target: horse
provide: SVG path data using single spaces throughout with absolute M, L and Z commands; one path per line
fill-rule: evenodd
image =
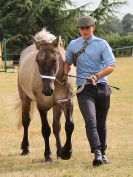
M 33 44 L 23 50 L 20 56 L 20 63 L 18 75 L 18 86 L 19 98 L 20 102 L 19 107 L 22 111 L 21 110 L 21 115 L 19 119 L 19 124 L 23 125 L 23 139 L 21 145 L 22 155 L 28 155 L 30 152 L 29 147 L 28 132 L 28 128 L 30 124 L 31 118 L 30 114 L 32 102 L 35 102 L 40 115 L 42 127 L 41 130 L 45 145 L 44 155 L 45 161 L 52 161 L 52 157 L 51 152 L 49 139 L 51 132 L 49 124 L 47 114 L 52 107 L 53 111 L 53 132 L 56 139 L 56 144 L 57 152 L 56 150 L 57 157 L 66 160 L 70 159 L 72 154 L 72 146 L 71 139 L 74 128 L 74 124 L 72 115 L 73 113 L 73 104 L 71 96 L 72 92 L 69 80 L 67 82 L 63 82 L 63 67 L 65 56 L 65 51 L 59 44 L 59 39 L 57 38 L 45 29 L 41 30 L 43 31 L 37 33 L 33 38 Z M 61 129 L 60 120 L 62 112 L 64 112 L 65 118 L 65 124 L 66 140 L 64 146 L 61 145 L 60 132 Z M 59 100 L 65 99 L 70 98 L 65 102 L 60 102 Z

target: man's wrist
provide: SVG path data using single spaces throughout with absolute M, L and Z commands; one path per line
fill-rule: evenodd
M 95 73 L 95 75 L 98 81 L 99 77 L 100 78 L 98 74 L 99 73 Z
M 62 74 L 67 75 L 69 74 L 65 72 Z

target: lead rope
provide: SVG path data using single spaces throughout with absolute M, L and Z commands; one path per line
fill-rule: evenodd
M 61 99 L 56 102 L 61 103 L 62 103 L 66 102 L 71 99 L 71 98 L 75 96 L 81 92 L 82 92 L 82 91 L 87 83 L 87 80 L 84 80 L 86 81 L 82 84 L 84 85 L 80 85 L 82 86 L 78 89 L 76 89 L 78 90 L 69 97 L 65 99 Z M 108 84 L 108 86 L 109 86 L 118 90 L 120 90 L 120 88 L 113 86 Z M 78 76 L 68 75 L 68 77 L 74 77 L 82 79 L 83 79 L 85 78 L 76 77 Z M 70 89 L 71 88 L 67 86 L 69 85 L 66 85 L 71 92 L 74 92 Z M 62 83 L 56 79 L 62 86 L 64 83 Z
M 78 89 L 77 90 L 74 94 L 73 91 L 71 89 L 67 84 L 66 82 L 67 89 L 68 88 L 72 93 L 72 95 L 65 99 L 60 99 L 56 102 L 61 103 L 62 103 L 66 102 L 79 93 L 83 90 L 85 85 L 86 85 L 87 81 L 86 79 L 82 86 Z M 60 82 L 55 76 L 51 76 L 40 74 L 42 75 L 40 75 L 42 79 L 46 79 L 55 80 L 61 85 L 64 85 L 66 83 L 64 82 Z M 68 76 L 70 77 L 69 74 Z
M 55 79 L 59 84 L 63 85 L 66 83 L 64 82 L 60 82 L 57 78 Z
M 81 84 L 81 87 L 77 89 L 77 90 L 74 94 L 73 92 L 67 84 L 66 85 L 69 90 L 73 93 L 72 95 L 65 99 L 60 99 L 56 102 L 61 103 L 62 103 L 66 102 L 79 93 L 82 92 L 82 91 L 87 83 L 87 80 L 85 80 L 83 84 L 82 86 Z M 66 82 L 61 82 L 56 78 L 54 76 L 40 75 L 42 79 L 46 78 L 44 79 L 49 79 L 56 80 L 59 84 L 64 85 L 65 83 Z M 114 88 L 118 90 L 120 89 L 117 87 L 116 87 L 109 85 L 109 86 Z M 69 75 L 67 76 L 72 77 L 74 77 L 79 78 L 77 76 Z
M 81 87 L 77 89 L 77 91 L 67 98 L 65 99 L 60 99 L 56 102 L 61 103 L 62 103 L 66 102 L 71 99 L 71 98 L 75 96 L 81 92 L 82 92 L 82 91 L 84 88 L 87 82 L 87 80 L 85 80 L 85 81 Z M 74 92 L 70 89 L 71 88 L 67 86 L 69 85 L 66 85 L 71 92 Z
M 73 75 L 69 75 L 69 74 L 66 76 L 71 77 L 78 78 L 81 79 L 85 79 L 82 77 L 75 76 Z M 115 86 L 113 86 L 109 84 L 106 84 L 109 86 L 117 90 L 120 90 L 120 88 Z
M 85 85 L 87 81 L 85 81 L 85 83 L 74 93 L 69 97 L 65 99 L 60 99 L 56 102 L 60 103 L 63 103 L 67 101 L 79 93 L 83 90 Z M 47 79 L 56 80 L 60 85 L 64 85 L 65 83 L 66 82 L 60 82 L 57 78 L 53 76 L 41 75 L 40 75 L 42 79 Z M 66 84 L 67 88 L 72 92 L 73 92 L 67 84 Z

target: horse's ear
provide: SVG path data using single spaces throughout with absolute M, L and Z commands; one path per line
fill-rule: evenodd
M 46 43 L 46 41 L 44 40 L 42 40 L 42 44 L 45 45 Z
M 35 44 L 37 49 L 39 50 L 42 44 L 42 42 L 41 41 L 37 41 L 35 37 L 33 36 L 32 35 L 32 40 L 34 44 Z
M 52 42 L 55 47 L 58 47 L 59 43 L 59 37 L 58 37 Z
M 34 36 L 30 36 L 32 37 L 32 41 L 35 45 L 37 43 L 36 38 Z

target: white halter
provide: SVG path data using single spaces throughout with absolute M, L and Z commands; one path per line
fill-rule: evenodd
M 41 78 L 45 79 L 49 79 L 54 80 L 57 78 L 53 76 L 41 75 L 40 74 Z

